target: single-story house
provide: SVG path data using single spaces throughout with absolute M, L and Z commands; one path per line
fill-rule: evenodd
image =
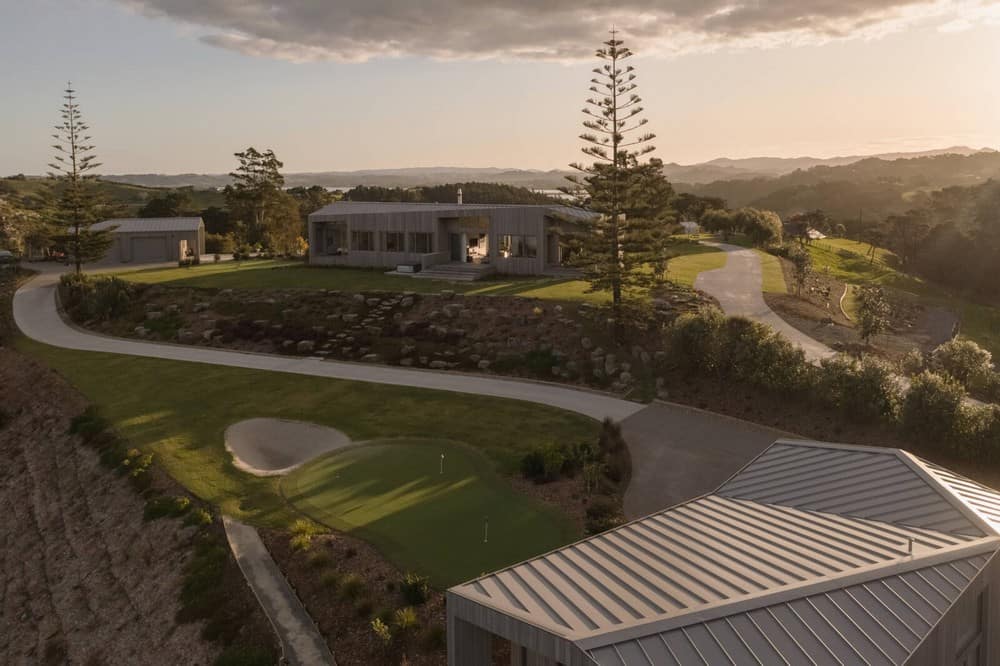
M 537 666 L 796 665 L 802 664 L 960 666 L 1000 665 L 1000 493 L 900 450 L 781 440 L 772 445 L 714 492 L 450 589 L 447 594 L 449 665 L 482 666 L 492 663 L 492 641 L 509 640 L 512 664 Z
M 474 266 L 504 274 L 537 275 L 561 267 L 567 254 L 563 237 L 568 225 L 577 225 L 592 218 L 593 214 L 571 206 L 553 205 L 448 204 L 426 203 L 359 202 L 340 201 L 330 204 L 309 215 L 309 260 L 311 264 L 421 270 L 446 264 Z
M 196 262 L 205 251 L 205 226 L 201 217 L 177 217 L 173 218 L 127 218 L 106 220 L 92 225 L 91 230 L 111 230 L 113 244 L 104 259 L 103 263 L 158 263 L 178 261 L 188 256 Z

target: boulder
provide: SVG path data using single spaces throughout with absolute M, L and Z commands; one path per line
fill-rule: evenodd
M 210 309 L 212 303 L 206 302 L 199 302 L 194 305 L 194 312 L 197 313 L 206 311 Z
M 190 344 L 196 342 L 198 339 L 198 335 L 193 331 L 186 329 L 182 329 L 178 331 L 178 341 L 185 344 Z
M 360 303 L 364 303 L 366 299 L 366 297 L 362 294 L 354 294 L 352 297 L 355 302 Z
M 347 313 L 342 315 L 342 320 L 346 323 L 351 323 L 357 321 L 359 315 L 351 313 Z
M 445 369 L 449 368 L 451 364 L 447 362 L 440 360 L 435 360 L 430 362 L 429 367 L 432 369 Z
M 149 333 L 148 329 L 141 325 L 134 328 L 134 333 L 139 337 L 144 337 Z
M 377 298 L 368 298 L 365 302 L 367 306 L 371 308 L 372 307 L 378 306 L 381 302 L 381 300 Z
M 454 298 L 455 294 L 454 290 L 441 290 L 439 293 L 442 298 L 446 299 L 450 299 Z
M 483 360 L 478 361 L 477 365 L 478 369 L 483 370 L 487 370 L 490 368 L 491 362 L 488 360 L 483 359 Z
M 310 340 L 302 340 L 297 343 L 296 348 L 299 353 L 308 353 L 313 351 L 315 347 L 315 343 Z
M 215 336 L 218 332 L 213 329 L 207 329 L 202 332 L 202 339 L 206 341 L 211 341 Z
M 414 302 L 414 297 L 408 297 L 401 298 L 400 305 L 405 308 L 409 308 L 413 306 Z
M 381 363 L 381 358 L 378 354 L 374 353 L 370 353 L 362 356 L 361 361 L 371 363 Z

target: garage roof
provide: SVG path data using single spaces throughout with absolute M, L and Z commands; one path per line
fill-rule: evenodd
M 90 228 L 99 231 L 114 228 L 112 233 L 152 233 L 197 231 L 202 228 L 204 224 L 201 217 L 175 217 L 173 218 L 118 218 L 106 220 L 95 224 Z
M 704 655 L 730 655 L 709 663 L 856 663 L 861 655 L 871 663 L 900 664 L 1000 548 L 996 521 L 1000 516 L 1000 493 L 898 450 L 779 440 L 715 492 L 456 587 L 449 592 L 573 642 L 598 665 L 703 664 Z

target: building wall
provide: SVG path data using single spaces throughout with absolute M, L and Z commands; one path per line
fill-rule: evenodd
M 129 263 L 133 262 L 132 251 L 132 239 L 139 238 L 162 239 L 166 246 L 167 254 L 165 261 L 179 261 L 179 245 L 181 240 L 187 240 L 189 246 L 199 256 L 204 253 L 205 237 L 204 229 L 178 232 L 151 232 L 147 233 L 131 232 L 113 233 L 113 243 L 105 257 L 104 263 Z
M 974 617 L 979 595 L 984 594 L 984 612 L 982 636 L 985 659 L 979 662 L 970 662 L 983 666 L 1000 666 L 1000 557 L 994 555 L 992 559 L 951 608 L 906 662 L 906 666 L 962 666 L 957 657 L 958 644 L 970 617 Z
M 430 210 L 426 212 L 414 211 L 399 213 L 388 213 L 309 216 L 309 263 L 324 265 L 393 268 L 399 264 L 424 262 L 425 266 L 451 261 L 449 230 L 461 227 L 461 221 L 456 225 L 456 213 Z M 499 274 L 534 275 L 545 271 L 546 242 L 544 209 L 518 208 L 484 209 L 470 206 L 468 211 L 462 211 L 462 218 L 489 218 L 488 237 L 491 264 L 495 266 Z M 325 222 L 343 222 L 346 226 L 347 239 L 349 244 L 352 231 L 371 231 L 375 233 L 376 251 L 359 251 L 352 249 L 345 256 L 323 254 L 319 226 Z M 390 252 L 381 251 L 381 234 L 389 231 L 434 233 L 432 253 Z M 538 248 L 537 257 L 515 257 L 503 258 L 498 255 L 499 238 L 504 235 L 536 236 Z

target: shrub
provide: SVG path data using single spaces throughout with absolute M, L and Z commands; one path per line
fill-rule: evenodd
M 332 563 L 332 558 L 328 551 L 320 551 L 311 555 L 308 560 L 308 565 L 313 568 L 324 568 L 328 566 Z
M 290 546 L 293 550 L 302 551 L 306 551 L 311 547 L 313 536 L 319 531 L 311 521 L 300 519 L 294 522 L 291 529 L 293 535 L 290 541 Z
M 720 332 L 725 322 L 725 317 L 717 310 L 713 308 L 694 314 L 684 314 L 677 318 L 668 328 L 666 334 L 666 350 L 670 363 L 684 374 L 690 375 L 715 372 L 719 366 L 721 354 L 720 345 L 721 337 Z
M 885 297 L 885 293 L 881 287 L 868 285 L 860 288 L 857 293 L 859 333 L 863 341 L 867 343 L 875 336 L 881 334 L 889 328 L 890 323 L 891 307 Z
M 993 373 L 992 356 L 990 352 L 982 348 L 972 340 L 956 338 L 940 345 L 932 352 L 931 359 L 934 369 L 940 372 L 946 373 L 957 380 L 967 388 L 980 383 Z
M 414 608 L 409 606 L 397 609 L 394 614 L 394 624 L 399 631 L 403 633 L 409 633 L 415 630 L 419 624 L 419 618 Z
M 131 309 L 136 288 L 130 283 L 115 276 L 106 276 L 91 278 L 84 275 L 67 274 L 60 278 L 60 294 L 64 307 L 78 319 L 104 321 L 123 316 Z
M 103 433 L 110 427 L 110 423 L 100 415 L 95 407 L 89 405 L 83 413 L 73 418 L 70 423 L 69 429 L 69 433 L 79 435 L 83 438 L 86 443 L 90 443 L 99 434 Z
M 926 369 L 926 360 L 923 353 L 917 349 L 912 349 L 906 353 L 900 361 L 900 369 L 903 374 L 911 377 L 921 373 Z
M 960 383 L 949 376 L 944 376 L 925 371 L 913 379 L 912 383 L 903 400 L 901 415 L 901 421 L 904 432 L 915 439 L 940 450 L 953 447 L 957 436 L 961 430 L 962 408 L 966 394 Z
M 147 521 L 167 517 L 179 517 L 188 512 L 191 503 L 189 497 L 179 496 L 177 497 L 155 497 L 147 501 L 144 510 L 143 518 Z
M 357 575 L 352 573 L 346 575 L 341 579 L 339 591 L 342 598 L 348 600 L 353 601 L 361 597 L 364 591 L 364 581 Z
M 321 585 L 325 588 L 332 590 L 336 590 L 339 586 L 341 582 L 341 575 L 336 571 L 329 570 L 322 573 L 319 580 Z
M 619 499 L 609 496 L 595 496 L 587 506 L 585 523 L 587 535 L 592 535 L 600 533 L 618 526 L 623 522 L 622 510 Z
M 297 534 L 292 536 L 289 542 L 291 549 L 295 551 L 299 551 L 303 552 L 308 551 L 312 544 L 312 535 L 308 534 Z
M 184 521 L 184 525 L 191 526 L 198 526 L 198 527 L 210 525 L 213 521 L 213 517 L 210 511 L 202 508 L 196 508 L 188 513 L 185 517 Z
M 388 625 L 393 621 L 393 616 L 394 614 L 391 608 L 382 607 L 375 611 L 373 615 L 373 619 L 378 619 Z
M 523 477 L 529 479 L 538 479 L 544 476 L 545 464 L 541 448 L 535 448 L 524 456 L 521 461 L 520 467 Z
M 875 358 L 867 357 L 860 362 L 843 356 L 822 360 L 816 389 L 821 402 L 835 407 L 849 416 L 868 421 L 896 418 L 901 398 L 901 389 L 890 365 Z
M 802 389 L 808 380 L 810 370 L 803 351 L 795 346 L 766 325 L 740 317 L 734 317 L 726 320 L 720 331 L 719 373 L 744 383 L 767 390 L 786 393 Z
M 525 353 L 523 361 L 525 366 L 528 371 L 537 376 L 552 378 L 552 368 L 559 364 L 559 360 L 554 354 L 551 349 L 536 349 Z
M 610 454 L 626 448 L 626 443 L 622 434 L 620 425 L 609 418 L 605 418 L 603 422 L 598 442 L 599 450 L 605 454 Z
M 371 625 L 372 631 L 377 641 L 383 649 L 388 649 L 392 641 L 393 636 L 391 630 L 388 625 L 379 618 L 372 619 Z
M 209 254 L 225 254 L 232 253 L 235 248 L 235 242 L 233 238 L 230 234 L 206 234 L 205 239 L 205 251 Z
M 429 591 L 428 578 L 411 572 L 407 572 L 400 583 L 400 593 L 405 603 L 410 606 L 418 606 L 426 603 L 429 595 Z

